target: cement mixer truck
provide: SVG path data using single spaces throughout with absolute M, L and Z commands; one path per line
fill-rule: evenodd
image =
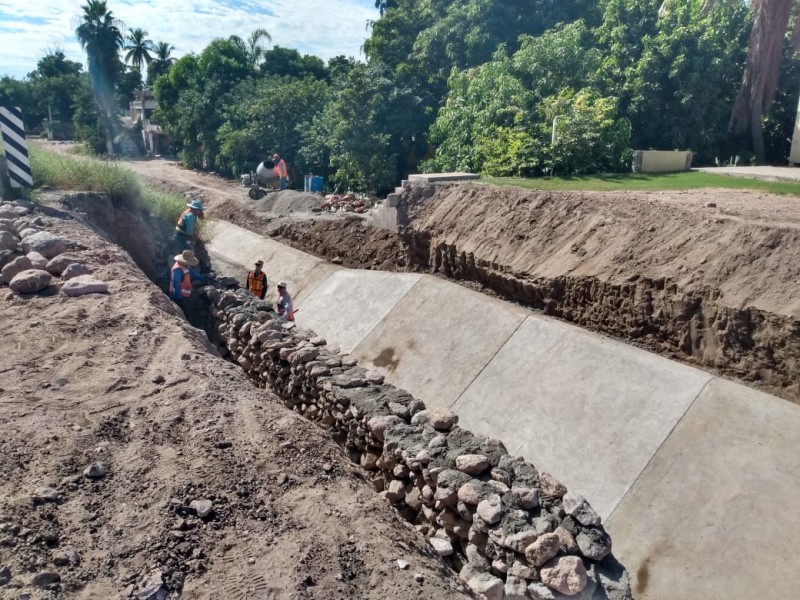
M 256 171 L 242 177 L 242 184 L 250 188 L 248 194 L 252 200 L 258 200 L 271 191 L 278 191 L 280 179 L 275 164 L 272 160 L 268 159 L 261 162 L 256 169 Z

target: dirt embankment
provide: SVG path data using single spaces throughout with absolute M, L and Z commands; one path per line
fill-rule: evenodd
M 427 550 L 427 542 L 397 516 L 373 490 L 364 473 L 321 430 L 285 408 L 272 394 L 254 387 L 238 367 L 217 358 L 204 333 L 190 326 L 171 302 L 145 276 L 124 251 L 73 218 L 67 206 L 90 208 L 85 197 L 55 207 L 42 216 L 46 230 L 75 242 L 75 250 L 99 278 L 109 283 L 110 294 L 68 298 L 55 292 L 23 297 L 3 290 L 0 315 L 4 328 L 0 391 L 0 571 L 0 597 L 108 599 L 145 591 L 149 586 L 196 599 L 317 598 L 460 598 L 459 584 Z M 84 468 L 102 462 L 108 474 L 91 479 L 84 475 Z M 97 214 L 114 213 L 96 197 Z M 399 570 L 395 560 L 402 558 L 410 563 L 409 570 Z M 151 243 L 140 231 L 139 245 Z
M 405 224 L 398 236 L 387 235 L 361 223 L 288 223 L 273 233 L 281 240 L 327 258 L 341 257 L 346 265 L 414 270 L 441 274 L 590 329 L 642 345 L 651 350 L 751 382 L 767 391 L 798 401 L 800 395 L 800 200 L 739 191 L 708 191 L 634 194 L 541 192 L 477 185 L 455 185 L 432 188 L 414 187 L 402 194 L 401 211 Z M 378 262 L 368 252 L 382 256 Z

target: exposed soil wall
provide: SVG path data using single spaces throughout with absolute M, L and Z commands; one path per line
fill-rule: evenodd
M 780 396 L 800 401 L 800 201 L 737 191 L 658 194 L 562 194 L 476 185 L 411 186 L 401 195 L 399 209 L 402 224 L 397 235 L 378 232 L 362 222 L 286 223 L 272 234 L 294 246 L 353 267 L 364 266 L 437 273 L 593 330 L 635 343 L 653 351 L 747 381 Z
M 383 377 L 358 367 L 355 359 L 328 348 L 324 340 L 307 331 L 287 330 L 266 304 L 243 291 L 223 292 L 207 286 L 202 291 L 209 299 L 219 323 L 218 331 L 232 357 L 258 385 L 274 390 L 287 407 L 326 428 L 368 472 L 374 487 L 429 539 L 434 550 L 459 573 L 461 578 L 474 592 L 488 598 L 554 597 L 553 591 L 595 599 L 627 600 L 631 595 L 627 572 L 611 555 L 611 541 L 598 516 L 583 497 L 570 492 L 552 476 L 542 473 L 522 458 L 509 455 L 502 442 L 477 435 L 457 427 L 458 417 L 448 409 L 426 410 L 424 404 L 403 391 L 383 383 Z

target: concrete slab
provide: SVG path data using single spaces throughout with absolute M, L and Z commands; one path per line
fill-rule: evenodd
M 333 273 L 342 269 L 323 260 L 237 226 L 225 221 L 214 220 L 209 222 L 207 249 L 214 263 L 221 262 L 234 267 L 238 264 L 239 268 L 235 273 L 226 271 L 226 275 L 235 276 L 243 283 L 248 273 L 258 259 L 264 261 L 264 270 L 268 275 L 270 296 L 277 294 L 276 285 L 279 280 L 285 280 L 296 306 L 300 305 L 313 289 Z
M 530 316 L 453 406 L 464 427 L 503 439 L 510 452 L 523 455 L 541 469 L 552 473 L 570 488 L 586 496 L 603 518 L 607 518 L 711 376 L 706 373 L 556 321 Z
M 749 600 L 755 598 L 798 598 L 800 578 L 796 572 L 800 550 L 800 511 L 796 510 L 800 491 L 800 406 L 717 378 L 703 391 L 612 515 L 607 524 L 614 540 L 614 554 L 630 569 L 638 600 L 671 600 L 682 597 L 697 600 Z
M 453 172 L 449 173 L 411 174 L 408 180 L 413 183 L 439 183 L 456 181 L 475 180 L 480 179 L 480 175 L 476 174 L 460 172 Z
M 749 167 L 741 166 L 739 167 L 712 167 L 695 169 L 698 171 L 715 174 L 756 179 L 779 181 L 800 182 L 800 168 L 794 167 L 777 167 L 769 166 Z
M 431 407 L 450 407 L 523 321 L 529 313 L 510 304 L 490 299 L 478 292 L 426 275 L 395 307 L 388 318 L 383 320 L 357 347 L 353 352 L 362 365 L 367 365 L 384 374 L 393 385 L 407 390 Z
M 420 279 L 422 275 L 373 271 L 341 270 L 332 274 L 307 297 L 304 302 L 297 304 L 301 310 L 297 317 L 298 323 L 315 331 L 333 344 L 339 345 L 344 352 L 352 352 L 356 347 L 390 312 Z

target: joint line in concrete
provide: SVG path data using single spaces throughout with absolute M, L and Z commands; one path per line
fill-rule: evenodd
M 622 503 L 629 493 L 633 490 L 648 468 L 678 426 L 684 419 L 687 414 L 697 400 L 702 394 L 710 383 L 719 378 L 715 377 L 710 377 L 704 384 L 689 404 L 659 445 L 643 468 L 634 480 L 628 487 L 625 492 L 614 505 L 613 509 L 605 520 L 607 525 L 612 519 L 617 509 Z
M 455 400 L 451 404 L 448 408 L 453 409 L 458 402 L 471 387 L 480 376 L 490 363 L 491 364 L 499 353 L 527 320 L 532 317 L 529 316 L 525 316 L 509 335 L 498 347 L 494 353 L 474 377 L 470 381 Z

